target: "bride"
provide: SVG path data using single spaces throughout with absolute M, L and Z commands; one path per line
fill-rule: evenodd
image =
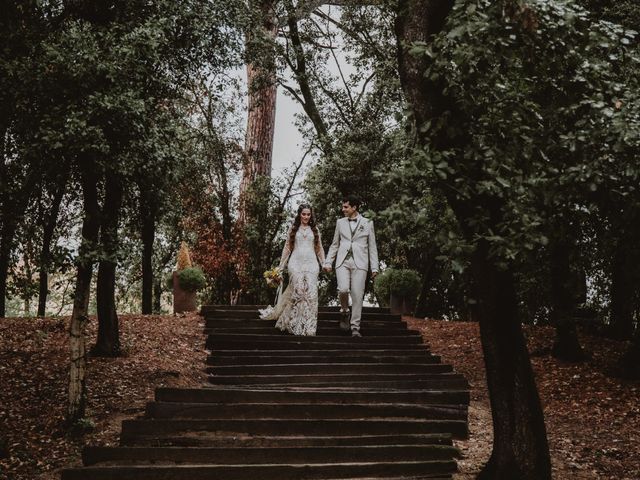
M 324 262 L 325 256 L 312 207 L 307 204 L 301 204 L 297 210 L 297 214 L 289 231 L 283 250 L 279 266 L 282 271 L 288 262 L 289 283 L 286 289 L 279 297 L 275 306 L 260 311 L 260 318 L 270 320 L 277 320 L 275 327 L 295 335 L 315 335 L 317 327 L 318 301 L 318 276 L 320 267 Z

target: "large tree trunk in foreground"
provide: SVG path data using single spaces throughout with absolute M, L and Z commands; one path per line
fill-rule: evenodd
M 492 410 L 494 441 L 492 454 L 478 478 L 490 480 L 499 479 L 515 479 L 538 480 L 551 478 L 551 467 L 543 414 L 526 344 L 519 319 L 514 279 L 510 272 L 499 270 L 490 259 L 488 245 L 482 243 L 474 255 L 471 268 L 477 305 L 476 311 L 479 322 Z
M 56 189 L 50 211 L 46 219 L 43 229 L 43 243 L 40 258 L 38 310 L 37 315 L 40 317 L 44 317 L 46 313 L 46 305 L 48 293 L 48 277 L 51 259 L 51 245 L 55 228 L 57 221 L 61 202 L 65 192 L 67 179 L 65 175 Z
M 70 358 L 69 399 L 66 421 L 69 426 L 74 424 L 85 415 L 87 394 L 85 381 L 87 360 L 86 349 L 85 329 L 88 318 L 88 310 L 93 264 L 93 252 L 97 249 L 99 228 L 100 224 L 96 174 L 90 168 L 82 173 L 82 183 L 84 202 L 84 217 L 82 229 L 82 237 L 77 262 L 77 275 L 73 309 L 70 321 Z
M 117 356 L 121 355 L 119 333 L 119 322 L 116 309 L 115 293 L 118 241 L 118 227 L 123 193 L 121 180 L 114 172 L 107 172 L 105 184 L 105 197 L 102 215 L 101 235 L 102 257 L 99 266 L 97 282 L 97 303 L 98 333 L 96 343 L 90 352 L 94 356 Z
M 479 321 L 493 418 L 494 440 L 492 456 L 477 478 L 490 479 L 546 480 L 551 478 L 550 460 L 543 415 L 517 309 L 517 301 L 513 277 L 510 272 L 499 270 L 490 258 L 488 244 L 480 240 L 471 260 L 471 271 L 474 297 L 477 302 L 475 313 Z M 414 42 L 429 43 L 433 35 L 441 31 L 453 5 L 453 0 L 400 0 L 396 31 L 399 44 L 399 59 L 401 83 L 412 109 L 417 133 L 429 120 L 435 120 L 445 112 L 455 112 L 455 102 L 444 95 L 442 88 L 424 76 L 428 60 L 427 56 L 414 57 L 408 51 Z M 501 206 L 498 199 L 475 198 L 457 199 L 443 180 L 441 185 L 463 229 L 468 227 L 472 214 L 480 207 L 484 210 L 495 225 L 499 224 Z M 447 148 L 451 139 L 441 138 L 435 148 Z M 467 240 L 474 241 L 473 232 L 467 232 Z M 419 137 L 419 142 L 427 141 Z
M 239 219 L 242 224 L 248 220 L 248 213 L 243 205 L 247 192 L 255 180 L 260 176 L 270 176 L 272 167 L 272 155 L 277 93 L 275 51 L 272 44 L 275 40 L 277 29 L 274 0 L 255 0 L 250 3 L 255 16 L 255 24 L 247 30 L 246 46 L 250 60 L 247 65 L 248 109 L 247 124 L 245 142 L 245 157 L 242 177 L 240 187 L 240 205 Z

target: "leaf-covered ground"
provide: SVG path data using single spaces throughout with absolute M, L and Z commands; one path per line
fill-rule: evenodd
M 544 410 L 554 473 L 553 478 L 559 479 L 638 480 L 640 476 L 640 384 L 613 378 L 608 374 L 625 347 L 624 343 L 582 333 L 580 337 L 582 345 L 592 358 L 583 364 L 561 363 L 549 354 L 531 357 Z M 444 362 L 452 363 L 457 371 L 465 375 L 471 383 L 470 440 L 458 443 L 464 454 L 456 480 L 473 479 L 491 453 L 492 428 L 483 358 L 479 338 L 479 329 L 477 323 L 408 319 L 412 328 L 420 330 L 433 351 L 441 355 Z M 553 341 L 554 331 L 552 327 L 525 327 L 530 352 L 547 352 Z
M 95 430 L 80 437 L 67 436 L 61 428 L 65 412 L 68 376 L 68 319 L 32 319 L 20 318 L 0 319 L 0 438 L 6 436 L 11 457 L 0 461 L 0 479 L 23 480 L 41 479 L 51 480 L 60 478 L 56 471 L 66 465 L 79 464 L 81 448 L 85 444 L 117 445 L 122 420 L 141 414 L 157 386 L 199 386 L 206 380 L 203 370 L 206 354 L 204 349 L 203 322 L 199 316 L 135 316 L 121 315 L 121 340 L 126 356 L 118 358 L 89 358 L 88 391 L 88 416 L 95 425 Z M 87 330 L 88 347 L 95 342 L 97 322 L 92 318 Z
M 84 443 L 117 445 L 122 420 L 140 415 L 157 386 L 197 386 L 204 382 L 203 366 L 206 355 L 202 320 L 194 315 L 184 317 L 164 316 L 121 316 L 121 331 L 126 357 L 107 359 L 90 358 L 88 382 L 90 418 L 96 429 L 80 437 L 68 436 L 61 427 L 65 409 L 68 365 L 67 319 L 0 319 L 0 438 L 5 437 L 10 448 L 11 458 L 0 461 L 0 479 L 58 479 L 57 470 L 63 466 L 78 465 Z M 640 479 L 640 385 L 608 377 L 607 372 L 623 349 L 624 344 L 589 335 L 580 335 L 583 344 L 593 357 L 587 362 L 579 365 L 563 364 L 548 356 L 536 356 L 532 359 L 545 411 L 555 479 Z M 433 350 L 468 378 L 472 386 L 472 402 L 470 410 L 471 440 L 458 443 L 464 454 L 457 480 L 473 478 L 491 451 L 491 419 L 477 326 L 471 323 L 408 319 L 413 327 L 420 329 Z M 550 346 L 554 330 L 544 327 L 526 328 L 531 351 L 541 351 Z M 94 341 L 96 324 L 93 319 L 88 329 L 89 345 Z

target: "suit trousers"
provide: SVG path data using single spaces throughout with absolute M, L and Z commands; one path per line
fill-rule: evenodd
M 349 258 L 336 268 L 336 274 L 339 298 L 342 310 L 348 310 L 349 304 L 349 294 L 351 298 L 352 307 L 350 324 L 352 330 L 359 330 L 360 328 L 363 300 L 367 275 L 367 270 L 358 269 L 355 264 L 353 258 Z

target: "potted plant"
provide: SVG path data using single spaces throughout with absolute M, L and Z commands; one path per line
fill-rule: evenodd
M 197 291 L 203 288 L 206 283 L 206 279 L 201 269 L 192 265 L 190 257 L 189 250 L 185 242 L 182 242 L 180 250 L 178 254 L 176 269 L 172 275 L 174 313 L 179 313 L 197 310 Z
M 421 283 L 420 276 L 416 271 L 408 269 L 399 269 L 389 268 L 376 277 L 374 285 L 376 294 L 382 306 L 389 306 L 392 313 L 409 314 L 413 314 L 415 309 L 417 296 L 419 292 Z

